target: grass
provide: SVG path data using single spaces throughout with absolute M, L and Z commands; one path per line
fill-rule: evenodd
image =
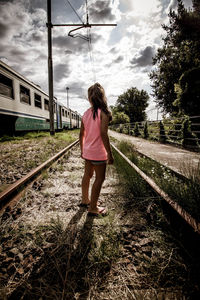
M 200 195 L 200 180 L 199 182 L 200 174 L 200 165 L 198 171 L 191 172 L 190 179 L 184 178 L 179 178 L 175 175 L 173 171 L 151 159 L 145 156 L 139 155 L 137 151 L 135 151 L 131 143 L 129 143 L 122 141 L 124 142 L 120 142 L 118 146 L 121 152 L 122 152 L 134 163 L 143 171 L 150 177 L 171 197 L 175 200 L 187 211 L 195 218 L 200 222 L 200 201 L 199 203 Z
M 109 218 L 102 220 L 102 226 L 99 227 L 93 226 L 93 218 L 88 218 L 80 231 L 77 226 L 77 222 L 80 216 L 80 212 L 78 212 L 68 226 L 65 229 L 62 222 L 59 218 L 51 220 L 51 223 L 47 226 L 40 226 L 35 228 L 32 240 L 36 247 L 43 249 L 44 253 L 41 260 L 34 270 L 33 275 L 26 281 L 25 279 L 12 295 L 11 299 L 21 299 L 22 295 L 27 299 L 38 299 L 38 297 L 45 297 L 45 299 L 74 299 L 74 295 L 86 297 L 93 286 L 98 286 L 103 276 L 108 273 L 111 267 L 112 263 L 116 261 L 119 256 L 120 250 L 119 233 L 112 228 L 111 219 Z M 18 232 L 20 239 L 28 236 L 24 229 Z M 12 234 L 17 235 L 15 230 Z
M 67 131 L 65 130 L 61 132 L 55 132 L 55 136 L 51 136 L 49 132 L 45 131 L 43 131 L 29 132 L 21 135 L 11 136 L 5 135 L 1 137 L 0 138 L 0 142 L 15 141 L 20 141 L 26 139 L 30 139 L 47 138 L 56 139 L 71 142 L 69 141 L 73 141 L 73 135 L 77 135 L 75 134 L 79 133 L 79 129 L 78 129 L 71 131 Z
M 34 133 L 28 133 L 22 137 L 15 137 L 11 140 L 0 143 L 0 155 L 2 159 L 2 163 L 1 166 L 2 170 L 0 178 L 1 184 L 1 189 L 3 190 L 5 183 L 13 183 L 15 180 L 20 178 L 25 174 L 45 161 L 66 147 L 78 138 L 79 130 L 75 130 L 73 131 L 65 131 L 56 133 L 55 136 L 50 136 L 48 132 Z

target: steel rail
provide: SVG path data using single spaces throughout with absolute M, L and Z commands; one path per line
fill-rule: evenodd
M 116 152 L 136 171 L 157 193 L 158 194 L 173 208 L 187 223 L 189 225 L 194 229 L 194 231 L 200 234 L 200 223 L 199 223 L 187 212 L 176 202 L 170 198 L 170 196 L 166 193 L 148 176 L 141 170 L 123 154 L 115 145 L 111 144 L 111 145 Z
M 76 140 L 76 141 L 69 145 L 58 153 L 53 156 L 43 163 L 31 171 L 23 177 L 12 184 L 6 189 L 2 192 L 0 194 L 0 205 L 3 205 L 1 204 L 10 197 L 19 189 L 24 185 L 26 184 L 33 178 L 37 175 L 44 169 L 46 168 L 63 155 L 74 146 L 77 144 L 78 144 L 79 140 Z

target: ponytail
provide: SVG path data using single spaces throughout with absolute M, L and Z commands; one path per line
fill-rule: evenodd
M 98 108 L 102 110 L 109 118 L 109 121 L 113 120 L 112 119 L 112 115 L 108 108 L 107 104 L 107 100 L 105 94 L 104 88 L 98 83 L 96 83 L 88 89 L 88 97 L 92 104 L 93 108 L 93 118 L 94 120 L 97 115 Z

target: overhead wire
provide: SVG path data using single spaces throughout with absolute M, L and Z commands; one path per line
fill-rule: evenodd
M 68 3 L 74 12 L 77 16 L 81 22 L 83 25 L 84 23 L 81 18 L 76 11 L 72 5 L 69 0 L 67 0 Z
M 88 44 L 89 55 L 91 66 L 91 70 L 93 75 L 93 79 L 94 83 L 96 82 L 96 78 L 95 65 L 93 53 L 92 47 L 91 30 L 88 26 L 87 30 Z M 89 17 L 88 2 L 89 1 L 85 0 L 86 4 L 86 22 L 88 25 L 89 21 Z
M 89 58 L 90 60 L 91 66 L 91 70 L 93 77 L 94 84 L 96 82 L 96 78 L 95 65 L 93 53 L 92 47 L 91 32 L 91 31 L 89 27 L 87 27 L 87 36 L 83 36 L 83 35 L 77 33 L 77 34 L 71 33 L 79 29 L 81 29 L 81 26 L 80 28 L 72 30 L 68 33 L 68 35 L 74 38 L 79 37 L 87 41 L 88 43 Z M 89 24 L 89 15 L 88 2 L 89 1 L 85 0 L 86 8 L 86 24 Z M 72 5 L 69 0 L 67 0 L 68 3 L 72 9 L 83 25 L 84 25 L 84 23 L 83 21 Z
M 92 48 L 91 37 L 91 33 L 89 28 L 88 31 L 88 38 L 89 36 L 88 42 L 88 46 L 89 54 L 91 65 L 91 70 L 93 75 L 93 79 L 94 83 L 96 82 L 96 78 L 95 65 L 93 53 Z

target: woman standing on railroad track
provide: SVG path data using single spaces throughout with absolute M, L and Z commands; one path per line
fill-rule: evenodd
M 105 179 L 106 164 L 113 164 L 113 158 L 110 143 L 108 135 L 108 124 L 112 118 L 111 113 L 108 108 L 104 88 L 98 83 L 96 83 L 88 89 L 88 98 L 91 106 L 84 114 L 82 120 L 80 132 L 80 138 L 81 156 L 85 161 L 85 169 L 84 174 L 82 180 L 82 201 L 80 205 L 84 207 L 88 207 L 88 214 L 96 216 L 97 215 L 105 215 L 107 212 L 105 207 L 98 207 L 98 200 L 102 185 Z M 94 172 L 95 172 L 96 177 L 92 187 L 91 194 L 91 202 L 89 199 L 89 184 Z

